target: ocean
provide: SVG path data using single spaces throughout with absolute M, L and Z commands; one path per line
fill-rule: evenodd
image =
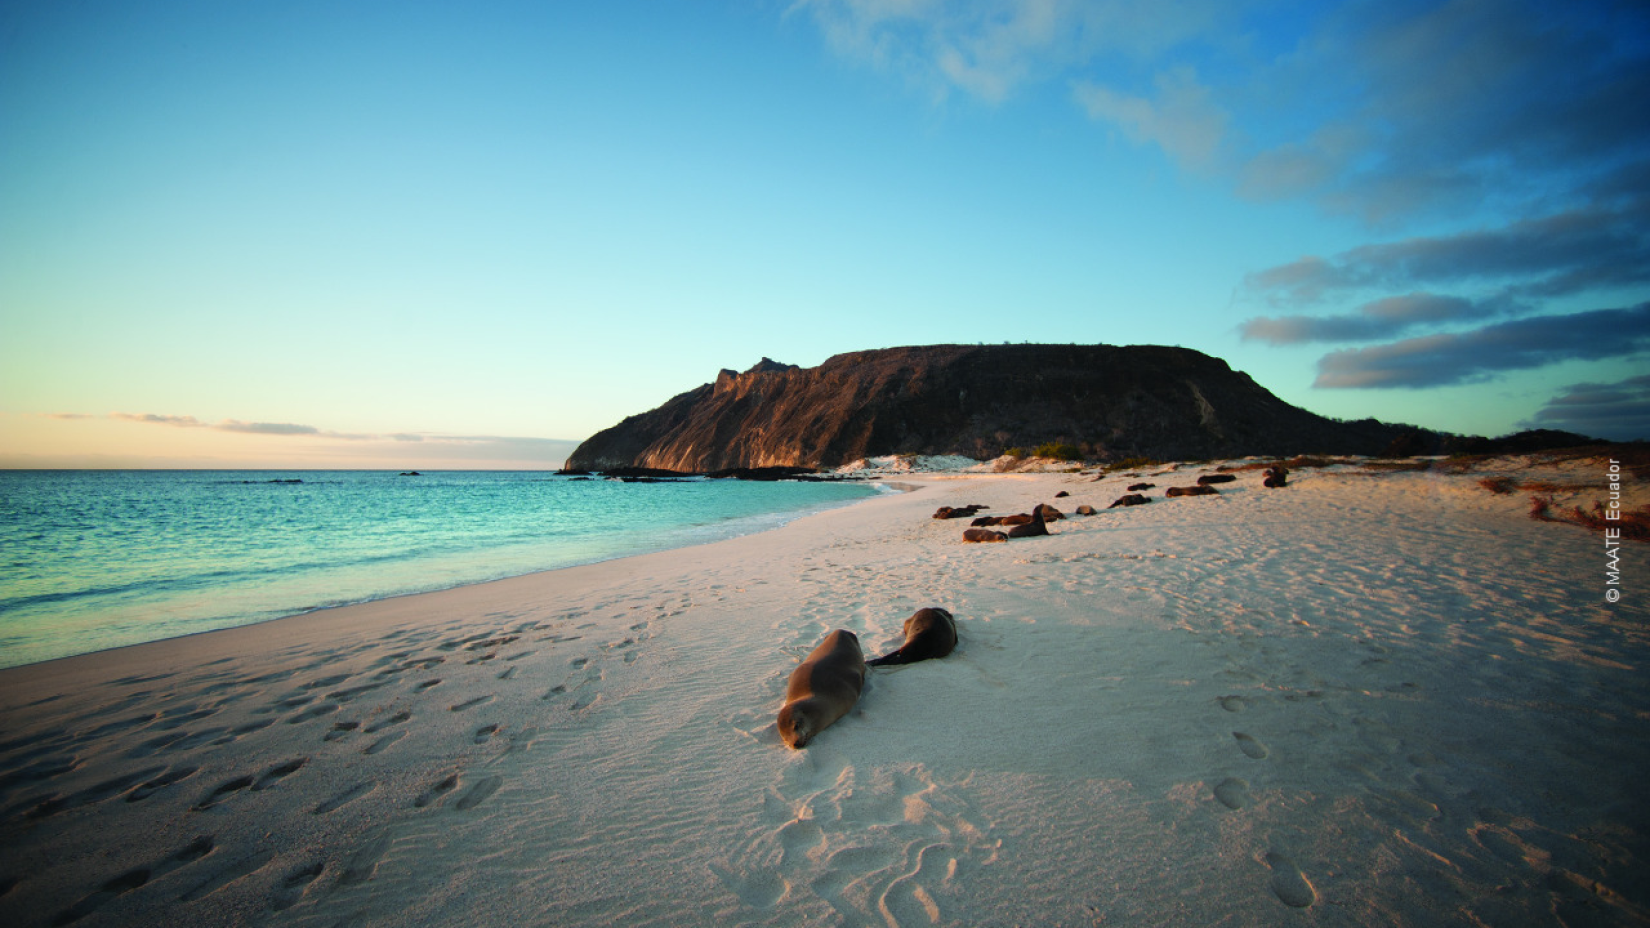
M 717 540 L 772 528 L 792 519 L 876 494 L 881 488 L 861 482 L 758 482 L 721 480 L 645 483 L 575 479 L 545 472 L 437 472 L 417 476 L 355 471 L 0 471 L 0 668 L 268 620 L 321 608 L 458 586 Z

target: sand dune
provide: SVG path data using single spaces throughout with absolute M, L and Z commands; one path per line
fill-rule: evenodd
M 10 925 L 547 925 L 1640 924 L 1650 919 L 1650 810 L 1641 773 L 1650 766 L 1650 547 L 1621 549 L 1622 601 L 1604 602 L 1605 544 L 1594 531 L 1528 519 L 1528 493 L 1494 494 L 1477 482 L 1488 472 L 1532 476 L 1525 460 L 1465 473 L 1373 473 L 1355 466 L 1297 471 L 1283 490 L 1262 490 L 1257 469 L 1211 496 L 1105 511 L 1136 477 L 1046 474 L 904 477 L 922 488 L 801 520 L 762 535 L 0 672 L 0 921 Z M 905 617 L 930 604 L 955 613 L 962 642 L 949 658 L 872 671 L 857 708 L 800 752 L 782 746 L 773 724 L 790 670 L 833 627 L 856 631 L 870 654 L 897 646 Z M 1050 524 L 1051 536 L 965 546 L 960 522 L 929 519 L 937 506 L 986 503 L 994 514 L 1028 510 L 1039 501 L 1103 511 Z M 1212 468 L 1188 467 L 1158 475 L 1153 497 Z M 1586 461 L 1543 479 L 1597 484 Z

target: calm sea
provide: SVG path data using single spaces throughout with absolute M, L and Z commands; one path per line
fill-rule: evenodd
M 271 619 L 319 608 L 439 589 L 710 541 L 763 530 L 797 517 L 876 494 L 879 488 L 863 483 L 772 483 L 725 480 L 655 483 L 579 480 L 543 473 L 433 473 L 415 477 L 379 472 L 111 471 L 0 471 L 0 668 Z

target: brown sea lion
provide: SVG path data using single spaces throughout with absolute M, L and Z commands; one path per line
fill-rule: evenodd
M 1137 483 L 1126 487 L 1129 492 L 1143 491 L 1155 488 L 1156 485 L 1151 483 Z
M 1043 507 L 1039 506 L 1033 513 L 1030 521 L 1013 526 L 1008 533 L 1009 539 L 1042 536 L 1050 534 L 1046 527 Z
M 958 638 L 954 617 L 944 608 L 929 607 L 920 609 L 905 621 L 903 628 L 905 640 L 901 647 L 891 653 L 866 662 L 871 666 L 906 664 L 928 659 L 945 657 L 955 648 Z
M 851 710 L 859 698 L 867 670 L 860 645 L 854 633 L 840 629 L 831 632 L 790 675 L 784 705 L 778 714 L 777 725 L 781 738 L 793 749 L 804 748 L 813 737 Z
M 1005 542 L 1009 539 L 1006 534 L 986 528 L 969 528 L 964 531 L 963 538 L 965 542 L 981 542 L 985 543 L 996 542 Z
M 1210 485 L 1234 482 L 1238 478 L 1234 475 L 1226 474 L 1199 475 L 1196 482 L 1200 485 Z
M 1138 494 L 1131 494 L 1118 498 L 1109 508 L 1127 507 L 1146 504 L 1152 501 L 1148 497 Z
M 1263 486 L 1267 488 L 1280 488 L 1287 485 L 1288 469 L 1280 464 L 1269 468 L 1264 473 Z
M 1189 496 L 1218 495 L 1219 491 L 1212 486 L 1200 485 L 1185 487 L 1173 487 L 1167 490 L 1165 496 L 1170 497 Z
M 1075 511 L 1077 515 L 1089 516 L 1097 514 L 1097 510 L 1092 505 L 1086 504 L 1082 504 L 1077 507 Z

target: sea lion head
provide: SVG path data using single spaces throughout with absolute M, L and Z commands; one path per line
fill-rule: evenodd
M 816 732 L 816 720 L 809 701 L 803 700 L 783 706 L 778 716 L 777 725 L 782 740 L 793 749 L 802 749 Z

